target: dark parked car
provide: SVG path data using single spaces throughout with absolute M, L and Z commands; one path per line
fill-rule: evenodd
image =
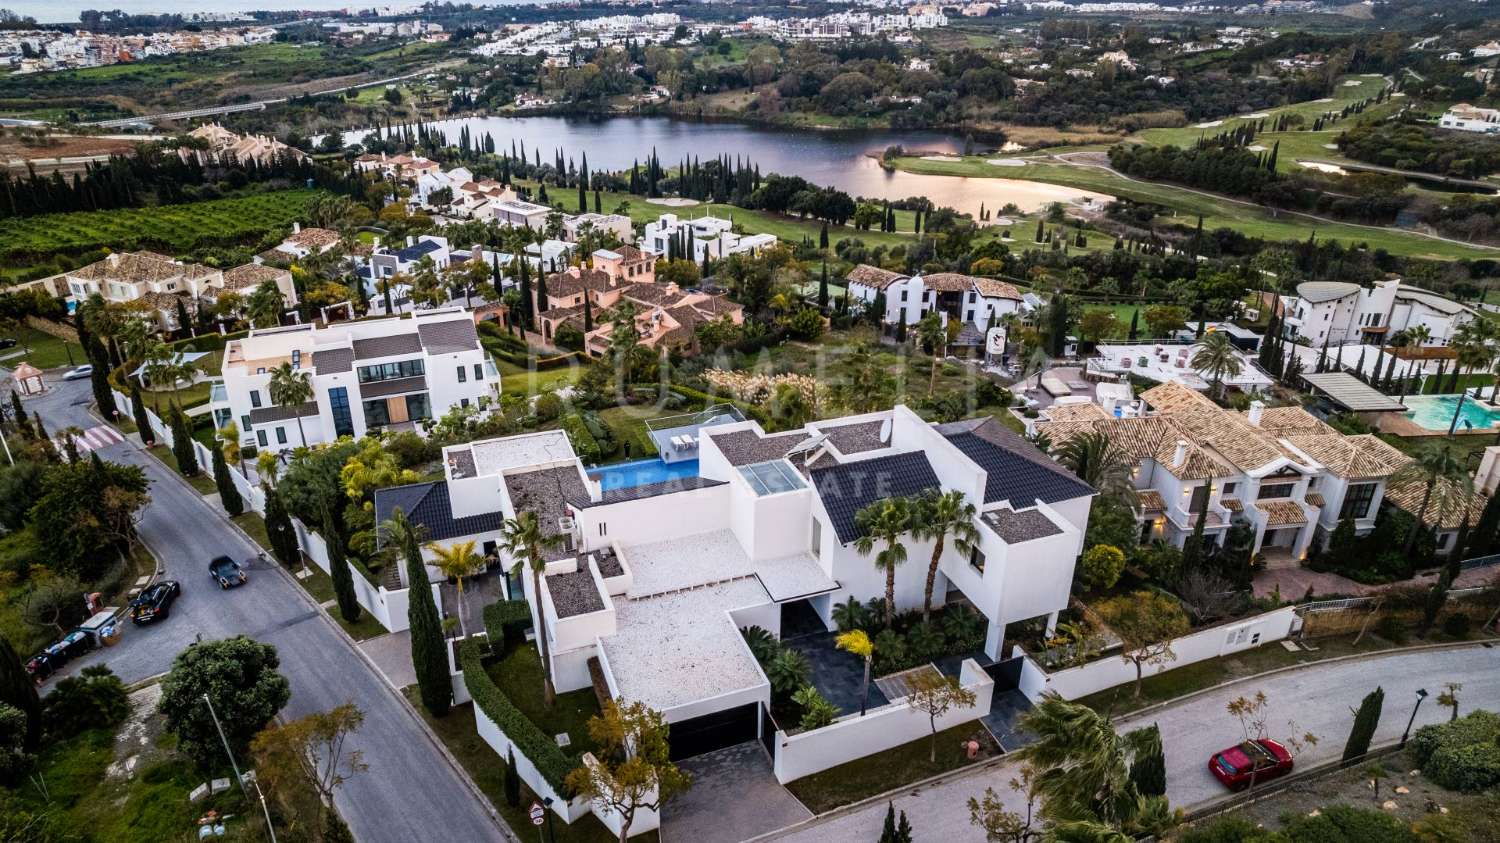
M 1285 747 L 1274 740 L 1263 738 L 1253 741 L 1246 741 L 1215 754 L 1208 763 L 1211 773 L 1230 789 L 1237 791 L 1249 786 L 1253 780 L 1257 785 L 1289 773 L 1293 767 L 1293 759 Z
M 0 337 L 0 350 L 14 348 L 17 344 L 17 339 L 10 337 Z
M 221 556 L 213 559 L 209 564 L 209 571 L 212 578 L 222 589 L 227 589 L 244 584 L 249 578 L 239 563 L 226 556 Z
M 132 621 L 138 625 L 168 618 L 171 605 L 181 593 L 180 582 L 165 580 L 151 585 L 133 600 L 130 605 Z

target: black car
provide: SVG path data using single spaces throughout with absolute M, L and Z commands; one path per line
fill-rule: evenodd
M 17 339 L 10 337 L 0 337 L 0 350 L 14 348 L 17 344 Z
M 227 589 L 241 585 L 248 581 L 248 577 L 239 563 L 226 556 L 221 556 L 213 559 L 209 564 L 209 571 L 212 579 L 218 584 L 221 589 Z
M 143 624 L 169 617 L 171 604 L 181 593 L 180 583 L 164 579 L 148 587 L 130 603 L 131 619 L 136 624 Z

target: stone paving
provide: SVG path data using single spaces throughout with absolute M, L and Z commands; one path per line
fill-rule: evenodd
M 693 787 L 668 804 L 663 819 L 660 836 L 663 843 L 734 843 L 774 831 L 810 818 L 812 814 L 784 787 L 776 781 L 768 756 L 758 741 L 752 741 L 685 760 L 678 765 L 693 777 Z

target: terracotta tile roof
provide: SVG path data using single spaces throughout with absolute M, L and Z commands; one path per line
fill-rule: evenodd
M 922 276 L 922 283 L 925 288 L 939 292 L 967 292 L 974 289 L 975 277 L 956 273 L 936 273 Z
M 188 308 L 189 312 L 193 312 L 196 308 L 190 298 L 185 295 L 177 295 L 152 291 L 146 291 L 137 300 L 154 309 L 165 311 L 174 311 L 179 301 L 183 302 Z
M 1166 508 L 1165 502 L 1159 491 L 1152 489 L 1145 490 L 1137 490 L 1136 493 L 1141 509 L 1146 512 L 1164 512 Z
M 1259 426 L 1263 429 L 1281 435 L 1296 433 L 1314 433 L 1318 434 L 1337 433 L 1335 429 L 1300 407 L 1294 406 L 1272 407 L 1263 409 Z M 1248 423 L 1249 417 L 1248 413 L 1241 414 Z
M 609 275 L 599 270 L 575 268 L 547 277 L 546 285 L 549 298 L 565 298 L 580 294 L 586 289 L 602 292 L 615 288 Z
M 1243 505 L 1239 499 L 1232 497 L 1220 497 L 1220 505 L 1227 510 L 1233 512 L 1239 512 L 1243 511 Z
M 310 227 L 296 232 L 285 238 L 286 242 L 311 248 L 316 247 L 328 247 L 340 243 L 341 237 L 338 232 L 326 228 Z
M 1112 417 L 1102 407 L 1091 402 L 1082 402 L 1066 404 L 1055 404 L 1044 410 L 1050 422 L 1106 420 Z
M 1349 479 L 1387 477 L 1411 461 L 1410 457 L 1373 435 L 1344 436 L 1337 433 L 1319 435 L 1293 435 L 1285 437 L 1287 442 L 1323 465 L 1332 474 Z
M 631 263 L 647 260 L 654 260 L 656 256 L 646 253 L 635 247 L 627 244 L 628 245 L 622 245 L 612 250 L 623 258 L 624 262 Z
M 1467 508 L 1457 504 L 1446 511 L 1440 512 L 1435 504 L 1429 501 L 1426 521 L 1431 525 L 1436 525 L 1445 530 L 1459 529 L 1465 517 L 1466 509 L 1470 526 L 1477 524 L 1488 498 L 1480 492 L 1469 496 Z M 1426 491 L 1422 481 L 1415 480 L 1397 484 L 1387 484 L 1384 499 L 1413 515 L 1419 510 Z M 1434 493 L 1433 501 L 1445 497 L 1452 499 L 1462 495 L 1454 488 L 1451 495 L 1444 496 Z
M 1301 506 L 1290 500 L 1257 501 L 1254 506 L 1266 514 L 1266 526 L 1271 527 L 1297 525 L 1306 523 L 1306 515 Z
M 263 265 L 247 264 L 223 272 L 223 289 L 228 290 L 238 290 L 258 287 L 266 281 L 276 282 L 283 276 L 289 277 L 290 273 L 286 270 Z
M 1326 501 L 1323 495 L 1318 492 L 1307 492 L 1304 497 L 1305 502 L 1313 506 L 1322 507 L 1326 506 Z
M 178 263 L 169 257 L 151 252 L 139 251 L 119 253 L 66 273 L 77 278 L 91 280 L 111 280 L 129 283 L 144 281 L 157 281 L 187 275 L 188 265 Z
M 973 277 L 974 289 L 982 296 L 988 298 L 1000 298 L 1021 301 L 1022 297 L 1018 289 L 1011 284 L 999 280 L 980 277 Z
M 693 307 L 703 313 L 713 316 L 725 315 L 743 311 L 743 306 L 723 295 L 715 295 L 692 303 Z
M 846 274 L 846 279 L 852 283 L 858 283 L 882 291 L 896 281 L 903 280 L 908 277 L 899 273 L 866 264 L 859 264 Z
M 1290 456 L 1262 430 L 1250 425 L 1243 416 L 1221 409 L 1208 398 L 1195 390 L 1172 381 L 1147 390 L 1141 396 L 1147 403 L 1172 419 L 1194 444 L 1213 449 L 1215 454 L 1241 470 L 1254 470 L 1285 456 Z

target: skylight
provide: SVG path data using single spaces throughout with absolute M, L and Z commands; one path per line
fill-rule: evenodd
M 806 484 L 798 473 L 782 460 L 774 460 L 739 467 L 741 474 L 758 496 L 765 496 L 805 488 Z

